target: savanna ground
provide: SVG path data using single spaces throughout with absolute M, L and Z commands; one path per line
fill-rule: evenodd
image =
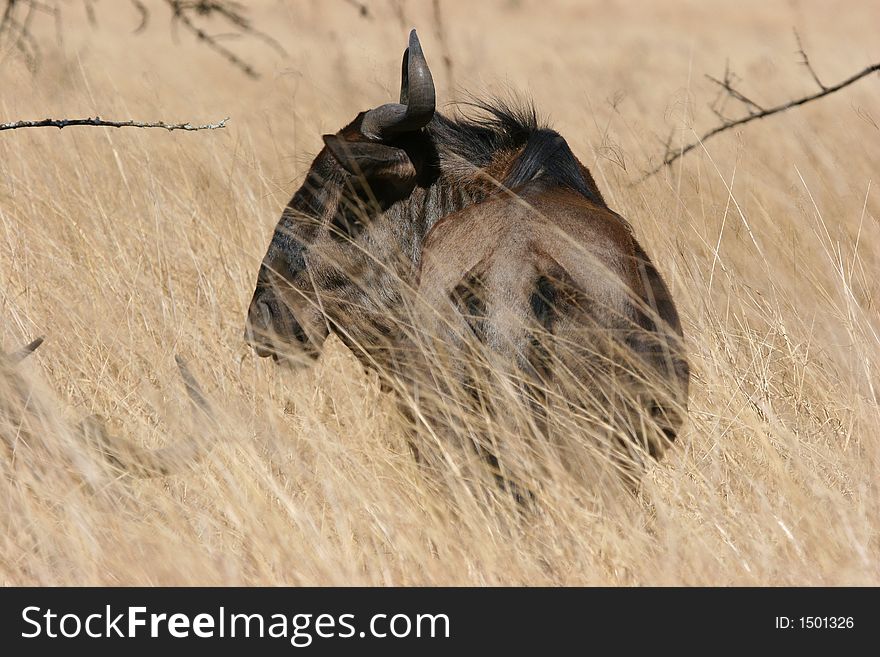
M 40 68 L 33 75 L 13 53 L 4 52 L 0 72 L 0 121 L 80 116 L 202 122 L 233 118 L 225 130 L 191 133 L 90 128 L 0 132 L 0 342 L 7 352 L 44 333 L 47 344 L 19 367 L 0 370 L 0 431 L 3 439 L 0 580 L 3 584 L 196 584 L 827 585 L 880 584 L 880 439 L 878 275 L 880 268 L 880 129 L 880 81 L 875 75 L 816 103 L 725 133 L 646 182 L 635 182 L 661 158 L 666 137 L 689 141 L 718 120 L 706 106 L 718 93 L 702 74 L 722 75 L 727 59 L 751 98 L 769 105 L 813 91 L 816 85 L 798 59 L 792 28 L 797 28 L 821 79 L 828 85 L 880 60 L 880 4 L 866 1 L 839 8 L 827 2 L 442 2 L 443 39 L 427 2 L 375 2 L 364 19 L 349 2 L 252 2 L 254 23 L 281 41 L 290 53 L 285 59 L 254 39 L 228 43 L 264 74 L 251 81 L 183 32 L 175 43 L 159 7 L 143 34 L 130 34 L 139 19 L 127 3 L 102 3 L 97 27 L 69 2 L 60 45 L 50 20 L 34 27 L 45 38 Z M 551 475 L 536 511 L 524 515 L 514 504 L 455 503 L 426 484 L 402 440 L 393 404 L 341 343 L 331 343 L 313 368 L 295 373 L 253 356 L 241 336 L 258 264 L 282 208 L 298 185 L 324 133 L 334 132 L 360 111 L 395 98 L 401 52 L 410 26 L 417 27 L 436 81 L 440 104 L 474 94 L 526 92 L 592 171 L 610 206 L 627 218 L 671 287 L 682 316 L 692 368 L 690 415 L 674 449 L 650 468 L 636 495 L 601 496 Z M 214 445 L 206 459 L 167 477 L 140 479 L 120 475 L 84 444 L 76 423 L 94 413 L 134 445 L 156 448 L 196 434 Z M 216 426 L 192 414 L 173 355 L 183 355 L 217 409 Z

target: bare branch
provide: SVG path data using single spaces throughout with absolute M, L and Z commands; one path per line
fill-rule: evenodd
M 347 4 L 351 5 L 358 10 L 361 17 L 369 19 L 373 17 L 370 14 L 369 9 L 366 4 L 358 0 L 346 0 Z
M 175 23 L 179 22 L 199 40 L 219 54 L 250 77 L 256 79 L 260 77 L 254 68 L 216 40 L 193 22 L 186 10 L 192 8 L 189 3 L 185 3 L 178 0 L 166 0 L 167 4 L 172 8 Z
M 285 58 L 289 54 L 276 39 L 265 33 L 254 28 L 251 22 L 244 14 L 244 9 L 240 3 L 221 0 L 191 0 L 187 2 L 178 0 L 171 0 L 171 4 L 179 6 L 183 9 L 191 9 L 200 15 L 208 16 L 215 15 L 220 15 L 244 34 L 254 37 L 264 42 Z
M 708 105 L 709 109 L 715 114 L 717 118 L 721 121 L 722 125 L 727 125 L 731 120 L 727 117 L 713 105 Z M 664 157 L 668 157 L 669 150 L 667 146 L 667 150 Z
M 763 107 L 746 96 L 732 86 L 733 82 L 728 71 L 726 71 L 724 80 L 719 80 L 707 74 L 705 77 L 714 83 L 718 85 L 732 97 L 749 107 L 749 111 L 753 111 L 752 108 L 757 112 L 764 111 Z
M 160 128 L 170 131 L 177 130 L 190 131 L 225 129 L 227 121 L 231 120 L 227 117 L 217 123 L 200 125 L 193 125 L 189 123 L 181 123 L 173 124 L 162 121 L 147 123 L 130 120 L 124 121 L 106 121 L 95 117 L 82 119 L 47 119 L 36 121 L 19 121 L 7 123 L 0 123 L 0 131 L 25 128 L 52 127 L 61 129 L 72 126 L 91 126 L 120 128 L 124 127 L 147 128 Z
M 7 0 L 7 5 L 0 20 L 0 39 L 9 38 L 14 49 L 19 51 L 24 59 L 26 65 L 32 72 L 36 70 L 39 64 L 41 56 L 37 42 L 31 32 L 31 25 L 36 13 L 40 11 L 55 15 L 56 9 L 35 0 Z M 16 7 L 25 7 L 25 15 L 20 21 L 16 15 Z
M 673 137 L 675 132 L 675 128 L 672 128 L 666 140 L 661 142 L 664 147 L 664 158 L 669 157 L 672 153 L 671 145 Z
M 260 77 L 254 67 L 221 43 L 222 37 L 208 33 L 200 24 L 201 19 L 218 18 L 225 28 L 238 36 L 247 36 L 261 41 L 285 58 L 289 54 L 277 39 L 254 27 L 249 17 L 247 5 L 233 0 L 155 0 L 168 6 L 172 15 L 172 35 L 179 24 L 199 41 L 219 54 L 236 67 L 252 78 Z M 9 42 L 12 50 L 17 50 L 30 70 L 35 71 L 40 61 L 39 45 L 31 31 L 31 24 L 36 12 L 50 13 L 55 17 L 56 25 L 60 25 L 60 11 L 58 6 L 39 0 L 6 0 L 0 19 L 0 40 Z M 145 0 L 129 0 L 130 5 L 139 13 L 139 22 L 134 30 L 135 34 L 141 32 L 148 26 L 151 15 Z M 100 10 L 96 8 L 97 0 L 82 0 L 88 23 L 97 27 Z M 368 16 L 366 5 L 352 1 L 355 6 L 360 6 L 362 15 Z M 5 0 L 0 0 L 1 7 Z
M 824 92 L 827 88 L 821 81 L 813 68 L 803 47 L 798 33 L 796 29 L 793 30 L 798 47 L 798 51 L 802 58 L 801 63 L 807 68 L 814 80 Z
M 149 21 L 149 12 L 141 0 L 130 0 L 131 3 L 140 14 L 140 23 L 133 31 L 133 33 L 137 34 L 141 32 L 146 28 Z
M 641 182 L 654 175 L 706 141 L 723 132 L 748 123 L 789 110 L 834 93 L 873 73 L 880 71 L 880 63 L 874 64 L 832 86 L 826 86 L 821 83 L 810 65 L 805 52 L 801 47 L 802 63 L 807 65 L 816 82 L 821 87 L 820 91 L 768 108 L 763 108 L 736 90 L 733 86 L 732 79 L 726 69 L 724 80 L 720 81 L 710 76 L 706 76 L 730 95 L 746 105 L 748 109 L 748 115 L 737 119 L 728 119 L 714 107 L 709 106 L 723 122 L 702 135 L 695 141 L 673 151 L 667 146 L 661 163 L 643 175 L 637 182 Z
M 199 40 L 219 54 L 250 77 L 257 79 L 259 75 L 253 67 L 219 42 L 218 37 L 210 35 L 193 21 L 193 14 L 201 16 L 220 16 L 243 34 L 259 39 L 274 49 L 281 55 L 286 57 L 288 53 L 278 41 L 269 35 L 254 28 L 244 12 L 244 8 L 238 3 L 227 0 L 164 0 L 171 9 L 174 23 L 179 23 Z

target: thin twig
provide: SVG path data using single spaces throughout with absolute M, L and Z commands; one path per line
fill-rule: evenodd
M 26 65 L 32 72 L 36 70 L 42 57 L 37 43 L 31 32 L 31 24 L 37 11 L 41 11 L 52 14 L 56 11 L 51 7 L 35 0 L 8 0 L 7 5 L 0 20 L 0 37 L 9 36 L 14 48 L 18 50 L 24 59 Z M 27 9 L 24 18 L 20 21 L 15 18 L 15 8 L 23 5 Z
M 672 142 L 675 132 L 675 128 L 672 128 L 666 140 L 662 142 L 664 149 L 664 158 L 668 158 L 673 151 L 671 147 Z
M 210 34 L 199 25 L 203 19 L 217 18 L 223 23 L 225 28 L 239 36 L 245 36 L 259 40 L 286 58 L 288 54 L 281 42 L 270 35 L 254 27 L 248 15 L 250 11 L 246 4 L 230 0 L 156 0 L 164 3 L 172 12 L 172 36 L 179 25 L 192 34 L 199 41 L 221 55 L 229 62 L 252 78 L 258 78 L 259 74 L 254 67 L 221 43 L 223 37 Z M 4 0 L 0 0 L 0 42 L 9 42 L 9 51 L 17 50 L 30 70 L 35 71 L 40 63 L 40 45 L 32 33 L 32 22 L 37 11 L 54 15 L 57 26 L 62 21 L 58 4 L 50 4 L 41 0 Z M 138 13 L 139 21 L 133 32 L 139 33 L 146 29 L 151 17 L 150 9 L 144 0 L 127 0 Z M 95 7 L 98 0 L 82 0 L 88 21 L 93 27 L 97 26 L 101 11 Z M 362 7 L 362 15 L 368 16 L 366 5 L 357 5 Z
M 727 125 L 731 120 L 721 112 L 714 107 L 710 105 L 709 108 L 716 116 L 720 120 L 722 125 Z M 664 156 L 667 157 L 672 149 L 668 148 Z
M 166 0 L 173 12 L 174 20 L 178 21 L 198 39 L 223 57 L 250 77 L 257 80 L 260 76 L 252 66 L 243 60 L 230 50 L 218 43 L 216 39 L 207 33 L 193 22 L 186 10 L 188 7 L 177 0 Z
M 824 92 L 827 88 L 820 80 L 812 66 L 802 44 L 799 34 L 796 29 L 793 31 L 798 47 L 798 51 L 802 58 L 801 63 L 806 67 L 817 84 Z
M 221 0 L 192 0 L 186 3 L 179 0 L 171 0 L 174 6 L 178 6 L 182 9 L 191 9 L 200 15 L 210 16 L 215 14 L 220 15 L 244 34 L 257 38 L 267 44 L 282 56 L 286 57 L 288 53 L 278 40 L 264 32 L 254 28 L 251 22 L 244 13 L 245 9 L 238 3 Z
M 719 80 L 707 74 L 705 77 L 714 83 L 718 85 L 732 97 L 749 107 L 749 111 L 755 111 L 759 112 L 765 110 L 765 108 L 744 95 L 732 86 L 733 82 L 730 78 L 729 73 L 726 71 L 724 80 Z
M 357 0 L 346 0 L 347 4 L 351 5 L 359 11 L 361 17 L 369 19 L 372 18 L 370 14 L 368 6 L 364 3 Z
M 140 15 L 140 23 L 133 31 L 133 33 L 137 34 L 143 31 L 146 27 L 149 21 L 149 12 L 148 10 L 141 0 L 130 0 L 131 4 L 133 5 Z
M 170 131 L 177 130 L 190 131 L 225 129 L 229 116 L 216 123 L 200 125 L 193 125 L 189 123 L 181 123 L 173 124 L 162 121 L 149 123 L 139 122 L 131 120 L 123 121 L 106 121 L 96 117 L 82 119 L 47 119 L 36 121 L 19 121 L 7 123 L 0 123 L 0 131 L 24 128 L 53 127 L 61 129 L 72 126 L 92 126 L 120 128 L 124 127 L 147 128 L 160 128 Z
M 880 62 L 868 67 L 833 86 L 825 87 L 819 92 L 802 97 L 788 102 L 753 113 L 739 119 L 731 120 L 710 130 L 701 136 L 696 141 L 676 150 L 671 156 L 667 156 L 659 165 L 645 174 L 639 181 L 640 182 L 652 176 L 701 144 L 720 133 L 755 120 L 764 118 L 804 104 L 831 94 L 875 72 L 880 71 Z

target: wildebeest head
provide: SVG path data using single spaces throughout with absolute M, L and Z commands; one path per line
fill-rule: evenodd
M 304 182 L 283 212 L 259 271 L 256 287 L 248 312 L 246 338 L 259 355 L 278 357 L 298 345 L 306 354 L 314 354 L 330 329 L 344 337 L 362 334 L 347 324 L 362 321 L 380 335 L 391 330 L 382 324 L 389 303 L 394 303 L 393 283 L 377 279 L 396 277 L 392 259 L 415 258 L 417 246 L 411 245 L 411 229 L 391 220 L 378 221 L 392 205 L 410 195 L 437 156 L 422 129 L 435 114 L 435 93 L 432 77 L 414 29 L 402 62 L 400 101 L 362 112 L 337 134 L 323 136 L 325 146 L 314 160 Z

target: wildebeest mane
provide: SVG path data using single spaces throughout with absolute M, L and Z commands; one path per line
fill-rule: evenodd
M 577 160 L 564 138 L 541 121 L 531 101 L 508 102 L 500 99 L 483 100 L 473 99 L 461 104 L 469 110 L 474 110 L 456 118 L 449 118 L 438 113 L 428 127 L 440 151 L 442 168 L 454 171 L 463 165 L 481 169 L 489 168 L 499 153 L 519 153 L 499 183 L 511 190 L 532 181 L 539 180 L 573 189 L 600 206 L 606 205 L 592 178 Z

